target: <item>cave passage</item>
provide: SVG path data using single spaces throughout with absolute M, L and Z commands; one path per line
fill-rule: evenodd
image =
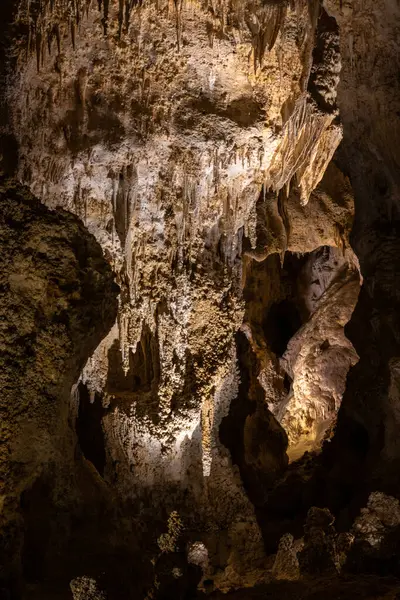
M 282 356 L 284 353 L 290 340 L 302 324 L 301 316 L 293 300 L 285 299 L 272 304 L 264 321 L 263 326 L 265 337 L 272 351 L 278 356 Z

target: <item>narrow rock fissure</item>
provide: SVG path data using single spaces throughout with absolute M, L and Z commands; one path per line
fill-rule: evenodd
M 101 398 L 95 394 L 92 398 L 87 388 L 84 384 L 80 383 L 78 387 L 78 394 L 79 402 L 78 415 L 76 421 L 76 429 L 79 445 L 86 459 L 90 461 L 97 470 L 100 475 L 103 476 L 106 462 L 105 443 L 102 425 L 102 420 L 105 411 L 102 405 Z

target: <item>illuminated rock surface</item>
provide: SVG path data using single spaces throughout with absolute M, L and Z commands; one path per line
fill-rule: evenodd
M 119 0 L 21 0 L 3 3 L 1 133 L 3 188 L 5 347 L 4 442 L 1 457 L 4 572 L 1 585 L 10 598 L 185 598 L 264 585 L 274 597 L 305 597 L 304 578 L 332 578 L 351 572 L 343 590 L 363 590 L 363 560 L 378 575 L 400 576 L 395 556 L 397 524 L 390 525 L 390 540 L 369 553 L 356 531 L 370 531 L 364 521 L 374 521 L 373 491 L 390 507 L 400 495 L 397 478 L 400 455 L 397 431 L 399 420 L 398 191 L 400 95 L 396 68 L 400 11 L 395 1 L 349 0 Z M 308 525 L 317 514 L 333 516 L 327 526 Z M 318 581 L 309 597 L 318 597 Z

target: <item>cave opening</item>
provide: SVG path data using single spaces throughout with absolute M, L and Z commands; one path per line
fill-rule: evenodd
M 246 301 L 245 328 L 251 348 L 243 349 L 243 343 L 238 345 L 238 359 L 242 380 L 240 394 L 247 399 L 247 414 L 242 405 L 241 429 L 229 438 L 226 421 L 220 431 L 221 441 L 230 448 L 233 460 L 239 467 L 245 488 L 254 505 L 266 546 L 271 552 L 287 528 L 296 535 L 301 535 L 302 523 L 311 502 L 329 503 L 329 491 L 317 481 L 324 469 L 319 457 L 325 438 L 332 435 L 348 370 L 358 360 L 354 349 L 344 334 L 343 326 L 339 321 L 346 323 L 351 316 L 360 288 L 359 274 L 340 248 L 322 245 L 309 252 L 299 253 L 287 251 L 282 265 L 278 254 L 269 255 L 263 262 L 254 260 L 248 264 L 244 294 Z M 281 458 L 280 467 L 275 473 L 286 473 L 281 480 L 265 477 L 265 466 L 258 461 L 257 452 L 245 447 L 245 437 L 254 436 L 256 431 L 251 428 L 253 415 L 259 420 L 261 403 L 266 403 L 271 412 L 268 423 L 279 425 L 288 437 L 287 455 L 289 459 L 289 471 Z M 368 439 L 360 428 L 355 428 L 353 442 L 360 454 L 368 451 Z M 267 449 L 277 460 L 282 454 L 282 445 Z M 232 404 L 231 419 L 234 413 L 236 399 Z M 308 476 L 311 472 L 316 473 L 315 479 Z M 248 360 L 254 365 L 249 369 Z
M 103 477 L 106 463 L 106 457 L 104 433 L 102 424 L 102 420 L 105 412 L 100 396 L 96 394 L 92 397 L 86 386 L 81 381 L 78 386 L 79 400 L 79 404 L 78 415 L 76 421 L 76 429 L 79 446 L 85 458 L 91 462 L 101 476 Z
M 270 349 L 279 357 L 283 356 L 291 339 L 309 319 L 314 311 L 318 302 L 335 279 L 341 275 L 346 262 L 337 249 L 329 246 L 321 246 L 310 252 L 298 253 L 287 251 L 281 268 L 279 268 L 277 255 L 273 255 L 266 260 L 264 266 L 259 268 L 265 270 L 265 277 L 271 277 L 271 271 L 275 270 L 273 294 L 266 285 L 266 293 L 260 292 L 260 300 L 265 304 L 264 313 L 261 325 L 264 337 Z M 328 348 L 326 339 L 320 349 Z
M 284 353 L 290 340 L 302 325 L 302 320 L 298 309 L 295 303 L 292 299 L 285 299 L 272 304 L 263 322 L 263 329 L 265 337 L 272 351 L 278 356 L 282 356 Z

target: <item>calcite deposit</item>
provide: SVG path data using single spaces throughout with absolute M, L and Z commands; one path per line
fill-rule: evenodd
M 396 67 L 400 10 L 394 0 L 15 0 L 3 0 L 1 56 L 0 161 L 3 192 L 5 389 L 25 390 L 17 402 L 4 395 L 4 440 L 0 468 L 5 487 L 1 517 L 6 563 L 0 585 L 11 598 L 193 598 L 197 594 L 225 592 L 311 577 L 335 577 L 349 566 L 360 573 L 361 541 L 350 548 L 357 517 L 372 491 L 400 498 L 396 478 L 399 457 L 397 256 L 398 242 L 397 194 L 399 97 Z M 312 515 L 336 515 L 340 536 L 323 527 L 313 536 L 307 528 Z M 324 551 L 331 569 L 319 569 L 316 546 Z

